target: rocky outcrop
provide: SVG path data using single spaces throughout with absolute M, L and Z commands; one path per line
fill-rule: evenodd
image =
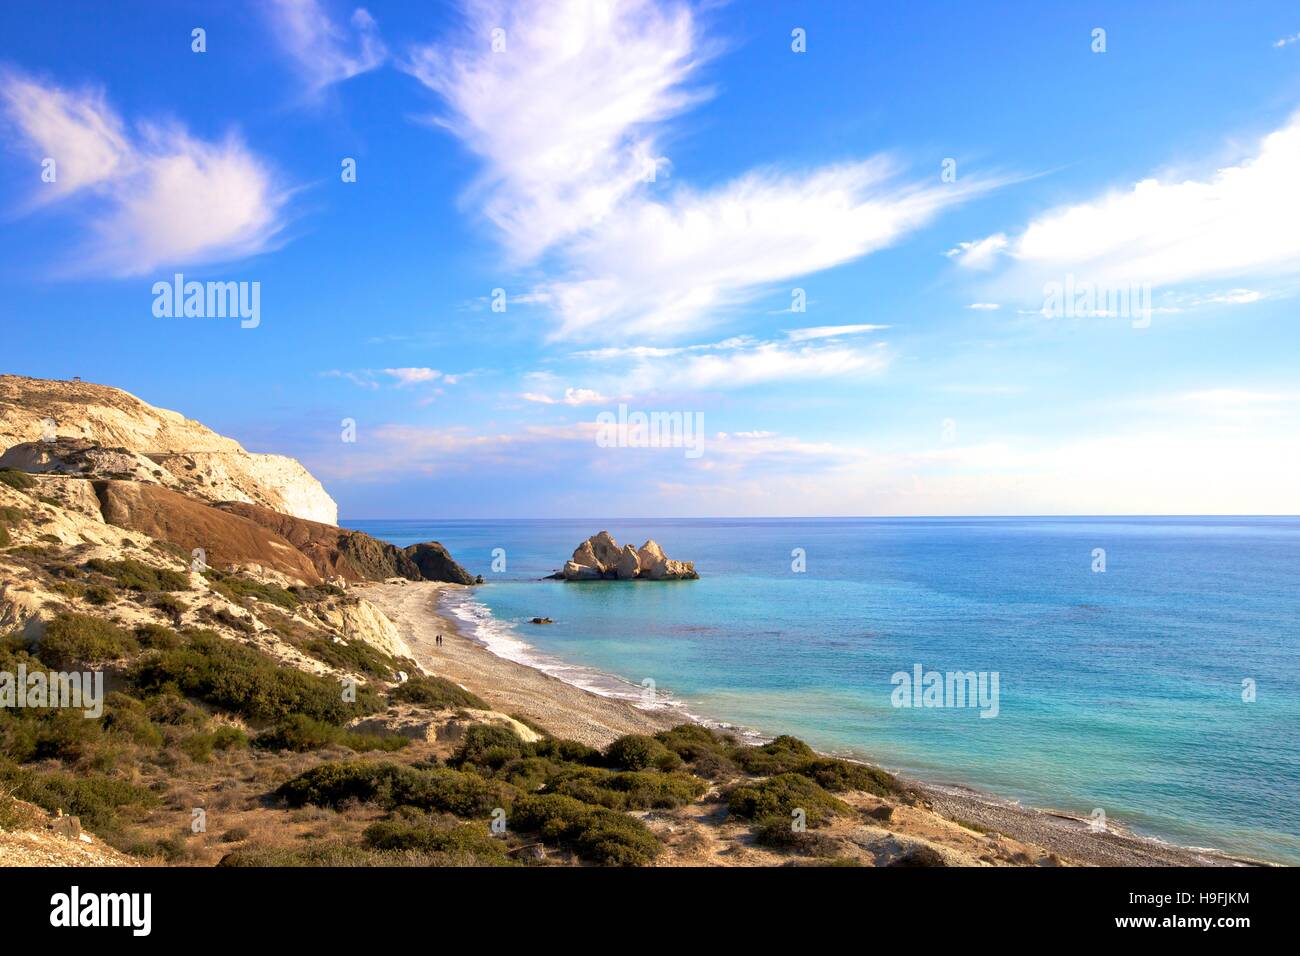
M 640 571 L 638 551 L 630 545 L 625 545 L 615 565 L 615 572 L 618 579 L 623 580 L 631 580 L 638 576 Z
M 669 560 L 654 539 L 647 540 L 638 550 L 629 544 L 620 549 L 612 535 L 605 530 L 582 542 L 562 569 L 549 577 L 570 581 L 618 579 L 673 580 L 698 579 L 693 562 Z
M 105 522 L 177 546 L 188 554 L 202 548 L 207 566 L 221 570 L 235 569 L 263 573 L 272 572 L 294 583 L 318 584 L 322 577 L 305 554 L 282 536 L 262 525 L 160 486 L 135 482 L 109 480 L 93 482 Z
M 414 659 L 414 655 L 392 622 L 371 603 L 362 599 L 330 600 L 306 612 L 331 629 L 346 636 L 349 641 L 361 641 L 388 655 L 398 658 Z M 418 667 L 412 660 L 412 667 Z
M 125 448 L 107 448 L 83 439 L 58 438 L 53 441 L 24 442 L 10 447 L 0 456 L 0 468 L 12 468 L 32 474 L 46 474 L 90 478 L 109 478 L 135 481 L 177 488 L 181 483 L 146 457 Z
M 337 506 L 320 484 L 298 461 L 283 456 L 248 453 L 239 443 L 173 411 L 156 408 L 119 389 L 78 381 L 55 381 L 0 374 L 0 451 L 39 444 L 53 444 L 45 450 L 23 447 L 14 453 L 39 467 L 15 464 L 22 469 L 107 478 L 124 478 L 158 484 L 207 501 L 233 500 L 254 503 L 299 517 L 331 524 L 337 522 Z
M 481 576 L 475 578 L 453 559 L 447 550 L 439 542 L 426 542 L 409 546 L 405 549 L 405 553 L 417 567 L 424 580 L 469 585 L 482 582 Z
M 327 580 L 342 580 L 346 582 L 377 581 L 395 577 L 418 581 L 422 579 L 419 569 L 401 549 L 359 532 L 342 529 L 332 525 L 297 518 L 260 506 L 239 502 L 224 502 L 214 506 L 219 510 L 233 514 L 263 526 L 286 539 L 309 559 L 319 574 Z
M 341 579 L 346 582 L 377 581 L 399 578 L 415 581 L 426 580 L 465 584 L 475 584 L 475 579 L 437 542 L 429 542 L 402 549 L 361 532 L 297 518 L 255 505 L 236 502 L 223 502 L 214 507 L 260 524 L 287 540 L 310 560 L 320 576 L 327 580 Z

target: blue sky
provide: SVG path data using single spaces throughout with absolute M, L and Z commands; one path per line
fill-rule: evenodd
M 4 372 L 105 382 L 197 419 L 257 450 L 296 455 L 325 482 L 345 517 L 909 514 L 1295 513 L 1300 482 L 1300 227 L 1300 15 L 1291 3 L 936 3 L 374 2 L 280 1 L 248 4 L 7 3 L 0 35 L 0 315 Z M 179 272 L 189 280 L 260 283 L 260 324 L 243 329 L 235 318 L 156 318 L 152 286 Z M 700 455 L 675 447 L 602 447 L 597 420 L 620 409 L 702 415 Z M 1101 294 L 1056 310 L 1048 290 L 1069 283 Z M 356 421 L 356 442 L 342 441 L 342 420 Z M 192 51 L 193 29 L 205 30 L 206 51 Z

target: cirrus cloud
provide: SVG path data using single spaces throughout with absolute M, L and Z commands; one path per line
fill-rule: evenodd
M 284 208 L 290 192 L 278 184 L 269 167 L 232 134 L 219 143 L 196 139 L 179 125 L 142 121 L 133 137 L 100 90 L 68 91 L 10 71 L 0 75 L 0 106 L 17 133 L 17 144 L 36 160 L 53 159 L 56 178 L 46 201 L 37 196 L 37 207 L 82 196 L 88 199 L 83 247 L 61 270 L 72 274 L 139 275 L 159 268 L 244 258 L 275 246 L 284 224 Z
M 946 209 L 996 185 L 970 176 L 958 184 L 908 183 L 892 160 L 879 156 L 795 171 L 772 168 L 747 171 L 711 189 L 695 189 L 652 182 L 667 165 L 658 155 L 665 122 L 710 94 L 688 86 L 700 63 L 717 51 L 705 40 L 690 6 L 643 0 L 543 0 L 510 6 L 490 0 L 465 0 L 466 28 L 462 37 L 414 49 L 405 68 L 446 102 L 448 113 L 435 119 L 483 159 L 486 168 L 472 193 L 517 259 L 532 263 L 546 254 L 544 277 L 530 293 L 548 312 L 554 339 L 626 340 L 631 337 L 669 339 L 713 323 L 777 283 L 844 264 L 896 243 Z M 489 42 L 495 30 L 504 50 Z

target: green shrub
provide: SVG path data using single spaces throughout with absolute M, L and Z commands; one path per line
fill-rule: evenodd
M 337 724 L 379 709 L 379 696 L 369 687 L 358 687 L 355 702 L 344 701 L 341 683 L 283 665 L 265 653 L 222 638 L 208 631 L 191 632 L 187 646 L 154 653 L 144 658 L 133 672 L 134 684 L 144 692 L 160 692 L 169 687 L 222 708 L 256 720 L 280 721 L 294 714 Z
M 754 747 L 747 746 L 734 748 L 731 755 L 737 764 L 748 773 L 760 775 L 772 775 L 793 772 L 801 765 L 816 756 L 815 752 L 803 741 L 788 735 L 778 737 L 765 745 Z
M 563 773 L 546 783 L 545 792 L 566 795 L 582 801 L 616 810 L 637 809 L 670 809 L 686 805 L 701 796 L 707 787 L 703 782 L 689 774 L 646 771 L 632 771 L 616 772 L 598 768 L 578 767 Z
M 374 823 L 365 830 L 363 840 L 370 847 L 387 852 L 412 850 L 447 855 L 449 865 L 504 865 L 511 862 L 506 855 L 505 840 L 493 837 L 485 825 L 476 823 L 447 825 L 438 821 L 415 817 L 393 819 Z
M 238 604 L 245 597 L 251 596 L 261 601 L 265 601 L 291 611 L 299 605 L 299 600 L 292 592 L 276 585 L 264 583 L 245 577 L 209 569 L 203 572 L 214 590 Z
M 116 691 L 107 695 L 105 702 L 104 717 L 104 725 L 107 730 L 124 737 L 139 745 L 150 748 L 160 747 L 164 742 L 163 734 L 149 719 L 145 706 L 142 702 L 126 694 Z
M 530 745 L 530 750 L 533 755 L 556 761 L 592 765 L 599 765 L 603 760 L 603 756 L 599 750 L 573 740 L 554 738 L 546 738 Z
M 496 777 L 525 792 L 534 792 L 540 789 L 550 781 L 565 772 L 566 766 L 546 758 L 537 756 L 526 756 L 509 761 L 497 770 Z
M 447 768 L 430 768 L 418 769 L 387 762 L 347 762 L 321 764 L 291 779 L 277 789 L 276 793 L 294 806 L 310 804 L 337 808 L 346 801 L 353 799 L 376 804 L 387 809 L 403 806 L 453 813 L 459 816 L 488 818 L 494 808 L 508 806 L 515 795 L 513 789 L 503 783 Z
M 179 622 L 183 614 L 189 608 L 186 603 L 168 592 L 161 592 L 151 598 L 150 605 L 163 613 L 170 615 L 175 622 Z
M 847 805 L 830 794 L 808 777 L 787 773 L 775 776 L 762 782 L 741 785 L 730 791 L 728 805 L 731 814 L 755 820 L 773 815 L 789 821 L 794 810 L 802 809 L 806 816 L 807 825 L 811 827 L 822 826 L 833 814 L 849 811 Z
M 641 865 L 651 862 L 662 848 L 659 841 L 640 821 L 621 813 L 603 808 L 589 806 L 573 798 L 556 794 L 523 796 L 516 800 L 510 812 L 511 827 L 518 831 L 538 833 L 544 841 L 572 847 L 582 858 L 601 865 Z
M 191 589 L 188 574 L 172 570 L 156 568 L 134 559 L 128 559 L 113 561 L 102 559 L 91 559 L 86 565 L 87 569 L 104 575 L 116 581 L 119 586 L 125 589 L 139 592 L 156 591 L 183 591 Z
M 471 765 L 499 768 L 509 761 L 525 755 L 527 748 L 523 741 L 509 728 L 492 724 L 475 724 L 467 729 L 461 742 L 449 763 L 454 766 Z
M 700 753 L 719 750 L 723 745 L 712 730 L 698 724 L 682 724 L 656 734 L 654 738 L 689 762 L 695 760 Z
M 103 732 L 100 722 L 85 717 L 83 711 L 55 708 L 41 713 L 36 722 L 35 747 L 32 759 L 51 758 L 74 762 L 89 758 L 96 753 L 102 740 Z
M 834 758 L 816 758 L 798 766 L 795 772 L 814 780 L 825 789 L 832 792 L 863 791 L 879 796 L 902 795 L 907 789 L 896 777 L 881 769 Z
M 213 745 L 218 751 L 226 751 L 246 748 L 249 744 L 249 740 L 244 731 L 237 727 L 226 724 L 220 724 L 212 731 Z
M 74 581 L 66 580 L 56 580 L 50 585 L 53 591 L 66 597 L 76 599 L 84 598 L 87 589 L 81 585 Z
M 386 736 L 368 733 L 350 732 L 336 725 L 295 713 L 272 728 L 258 735 L 255 742 L 259 748 L 303 752 L 331 746 L 344 746 L 359 752 L 378 750 L 391 751 L 401 749 L 409 744 L 409 738 L 393 735 Z
M 95 664 L 117 659 L 135 653 L 140 647 L 133 635 L 108 621 L 92 616 L 66 612 L 58 615 L 47 624 L 45 632 L 38 645 L 38 657 L 53 669 L 68 670 L 79 664 Z
M 169 688 L 145 702 L 149 719 L 156 723 L 179 727 L 203 727 L 209 718 L 206 712 L 183 697 L 173 689 Z
M 894 859 L 886 865 L 890 867 L 914 868 L 923 867 L 945 867 L 949 864 L 940 853 L 932 847 L 920 843 Z
M 100 606 L 111 604 L 116 602 L 118 598 L 117 594 L 109 587 L 102 585 L 92 585 L 85 588 L 84 597 L 89 603 Z
M 254 742 L 258 748 L 304 752 L 338 744 L 343 732 L 339 726 L 299 714 L 291 714 L 272 728 L 259 733 Z
M 214 610 L 206 607 L 201 615 L 204 620 L 211 621 L 225 626 L 231 629 L 247 634 L 256 633 L 256 627 L 250 617 L 236 614 L 224 607 Z
M 145 858 L 160 857 L 169 863 L 175 863 L 186 858 L 191 854 L 185 837 L 179 834 L 171 836 L 132 842 L 126 847 L 126 851 L 129 855 Z
M 314 805 L 337 808 L 349 800 L 371 802 L 390 807 L 396 806 L 394 792 L 406 792 L 412 785 L 412 777 L 418 772 L 411 768 L 392 763 L 356 762 L 333 762 L 318 765 L 288 780 L 275 791 L 276 795 L 284 799 L 292 806 Z
M 169 650 L 181 647 L 183 642 L 179 634 L 171 628 L 155 623 L 144 623 L 136 626 L 134 630 L 135 636 L 143 648 L 162 650 Z
M 607 765 L 635 771 L 653 767 L 665 770 L 671 770 L 681 766 L 682 761 L 679 756 L 653 737 L 633 734 L 618 738 L 607 747 L 604 754 Z
M 399 667 L 395 658 L 382 652 L 363 641 L 342 642 L 324 638 L 312 638 L 298 645 L 308 654 L 338 669 L 385 679 L 394 678 Z
M 28 762 L 36 758 L 41 722 L 37 717 L 29 713 L 20 718 L 16 713 L 0 712 L 0 760 L 7 759 L 19 764 Z
M 0 547 L 9 545 L 12 539 L 8 532 L 8 528 L 26 519 L 27 515 L 22 510 L 11 507 L 0 507 Z
M 181 750 L 188 755 L 190 759 L 198 763 L 205 763 L 209 761 L 214 747 L 214 740 L 211 734 L 200 732 L 188 736 L 181 740 L 179 745 Z
M 490 706 L 480 698 L 448 679 L 436 676 L 418 675 L 395 687 L 390 693 L 390 699 L 395 702 L 408 703 L 446 709 L 468 708 L 490 710 Z
M 833 856 L 838 852 L 839 846 L 837 842 L 823 834 L 810 830 L 795 830 L 793 826 L 794 818 L 771 815 L 762 817 L 754 822 L 752 832 L 757 843 L 771 848 L 792 851 L 805 855 L 826 857 Z
M 37 480 L 23 472 L 13 468 L 0 468 L 0 483 L 20 491 L 27 491 L 37 484 Z
M 344 746 L 356 752 L 369 752 L 373 751 L 394 752 L 405 748 L 411 743 L 411 739 L 400 735 L 389 735 L 353 732 L 343 733 L 340 743 Z
M 708 787 L 704 782 L 689 774 L 677 772 L 628 771 L 614 774 L 606 784 L 608 789 L 625 794 L 627 809 L 671 809 L 689 804 L 703 795 Z
M 557 794 L 580 801 L 585 804 L 620 810 L 626 808 L 626 794 L 607 786 L 615 773 L 607 769 L 586 767 L 562 768 L 544 784 L 545 794 Z
M 148 790 L 123 780 L 90 774 L 40 773 L 24 768 L 17 768 L 0 764 L 0 783 L 13 788 L 13 796 L 35 804 L 50 812 L 61 810 L 66 814 L 80 816 L 83 826 L 102 835 L 115 830 L 121 813 L 128 808 L 148 809 L 158 805 L 158 798 Z
M 431 768 L 415 771 L 417 775 L 410 790 L 399 790 L 396 795 L 398 805 L 408 805 L 426 809 L 452 813 L 462 817 L 489 818 L 495 809 L 508 807 L 515 797 L 514 789 L 499 781 L 486 779 L 474 774 L 447 768 Z

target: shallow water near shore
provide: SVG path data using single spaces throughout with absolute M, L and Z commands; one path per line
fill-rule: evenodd
M 1300 863 L 1300 811 L 1292 797 L 1300 780 L 1300 518 L 1016 518 L 1012 519 L 744 519 L 357 521 L 346 524 L 397 544 L 436 539 L 489 584 L 453 597 L 449 609 L 489 648 L 598 692 L 639 697 L 646 681 L 685 712 L 771 733 L 794 733 L 824 751 L 863 757 L 928 781 L 971 785 L 998 795 L 1087 817 L 1097 808 L 1140 834 L 1282 862 Z M 601 528 L 636 546 L 653 536 L 671 557 L 695 561 L 702 577 L 695 582 L 561 582 L 537 580 L 560 566 L 580 541 Z M 926 671 L 998 674 L 997 716 L 981 717 L 981 707 L 894 707 L 895 674 Z M 495 548 L 505 549 L 506 571 L 491 571 Z M 806 552 L 806 572 L 792 571 L 794 548 Z M 1243 679 L 1255 681 L 1256 700 L 1243 702 Z M 1105 549 L 1106 572 L 1093 572 L 1096 548 Z M 533 616 L 551 617 L 554 625 L 531 625 Z

